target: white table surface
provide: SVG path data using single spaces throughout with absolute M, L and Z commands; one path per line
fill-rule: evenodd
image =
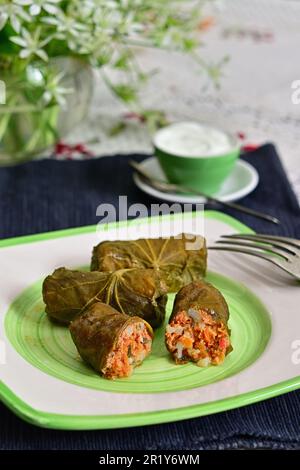
M 299 62 L 300 44 L 300 0 L 223 0 L 214 7 L 209 7 L 207 14 L 213 16 L 215 24 L 202 36 L 205 46 L 201 50 L 202 56 L 215 61 L 229 54 L 231 59 L 224 69 L 224 74 L 219 91 L 207 85 L 207 80 L 190 57 L 149 49 L 141 49 L 137 52 L 140 63 L 146 69 L 160 68 L 160 70 L 143 90 L 142 101 L 146 107 L 163 109 L 171 119 L 198 119 L 233 132 L 243 132 L 245 136 L 244 144 L 261 144 L 265 142 L 272 142 L 276 145 L 300 202 L 300 104 L 292 104 L 292 82 L 300 78 Z M 132 122 L 125 131 L 114 137 L 108 137 L 107 132 L 120 118 L 127 109 L 112 96 L 96 73 L 96 84 L 94 97 L 88 119 L 67 138 L 68 142 L 84 142 L 98 155 L 137 152 L 151 152 L 151 139 L 147 131 L 142 125 Z

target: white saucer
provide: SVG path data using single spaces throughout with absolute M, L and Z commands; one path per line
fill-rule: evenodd
M 214 196 L 223 201 L 235 201 L 245 196 L 253 191 L 256 187 L 259 181 L 259 177 L 258 173 L 254 167 L 248 163 L 239 159 L 236 164 L 234 169 L 228 178 L 226 179 L 221 188 Z M 133 178 L 136 185 L 144 192 L 156 198 L 172 202 L 193 203 L 201 203 L 206 201 L 206 199 L 200 196 L 189 195 L 189 196 L 177 193 L 164 193 L 153 188 L 144 182 L 137 173 L 133 173 Z M 140 164 L 150 177 L 164 181 L 167 181 L 156 157 L 150 157 Z

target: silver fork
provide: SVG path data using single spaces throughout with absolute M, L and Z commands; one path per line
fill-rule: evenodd
M 252 209 L 233 202 L 226 201 L 222 201 L 212 196 L 206 195 L 206 194 L 184 186 L 163 181 L 154 179 L 147 174 L 140 164 L 131 159 L 128 164 L 139 174 L 140 178 L 146 182 L 150 186 L 151 186 L 161 192 L 168 193 L 168 192 L 191 193 L 206 198 L 207 202 L 216 203 L 236 210 L 243 213 L 265 220 L 274 224 L 280 224 L 280 220 L 275 217 L 268 214 L 265 214 Z
M 218 240 L 214 246 L 209 246 L 209 250 L 218 250 L 234 252 L 255 256 L 264 260 L 272 263 L 297 279 L 300 280 L 300 240 L 284 237 L 260 234 L 234 234 L 232 235 L 222 235 L 222 240 Z

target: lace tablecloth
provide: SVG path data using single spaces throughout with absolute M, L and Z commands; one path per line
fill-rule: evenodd
M 207 79 L 191 58 L 165 52 L 147 49 L 137 51 L 139 60 L 145 69 L 159 68 L 159 72 L 151 80 L 143 92 L 142 100 L 145 106 L 164 110 L 171 119 L 198 119 L 239 134 L 243 139 L 243 144 L 260 144 L 268 141 L 274 143 L 277 147 L 300 202 L 300 141 L 299 137 L 300 119 L 300 104 L 294 104 L 292 100 L 292 83 L 300 78 L 298 59 L 300 48 L 300 0 L 295 0 L 227 0 L 210 7 L 208 13 L 213 19 L 213 24 L 203 36 L 204 46 L 201 50 L 202 57 L 214 62 L 226 55 L 230 55 L 230 61 L 225 66 L 220 90 L 207 85 Z M 108 136 L 108 132 L 127 110 L 108 92 L 100 78 L 96 77 L 95 95 L 88 120 L 67 139 L 71 142 L 84 142 L 98 155 L 151 151 L 151 139 L 146 129 L 138 122 L 130 122 L 124 131 L 113 137 Z

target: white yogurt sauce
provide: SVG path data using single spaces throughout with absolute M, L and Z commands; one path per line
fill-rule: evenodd
M 229 135 L 224 132 L 214 128 L 194 122 L 179 122 L 166 127 L 157 132 L 154 139 L 154 145 L 163 151 L 180 156 L 193 157 L 205 157 L 221 155 L 233 149 L 234 145 L 233 139 Z

